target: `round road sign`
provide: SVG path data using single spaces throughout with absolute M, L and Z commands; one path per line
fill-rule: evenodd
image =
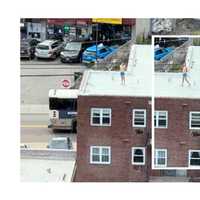
M 65 88 L 69 88 L 70 86 L 70 81 L 66 79 L 62 80 L 62 86 Z

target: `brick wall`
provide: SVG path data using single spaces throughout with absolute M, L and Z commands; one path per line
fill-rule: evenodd
M 75 181 L 78 182 L 83 181 L 87 182 L 110 181 L 124 182 L 133 181 L 148 181 L 150 177 L 162 175 L 161 170 L 151 170 L 151 147 L 149 144 L 148 135 L 151 131 L 151 105 L 149 104 L 150 98 L 122 97 L 111 97 L 106 96 L 102 97 L 88 96 L 79 96 L 78 101 L 78 124 L 77 147 L 77 168 Z M 192 136 L 188 128 L 189 124 L 189 111 L 200 111 L 200 100 L 182 99 L 164 99 L 160 98 L 155 101 L 156 110 L 168 110 L 168 129 L 155 129 L 155 143 L 157 148 L 168 148 L 168 167 L 187 167 L 188 161 L 188 149 L 200 149 L 200 137 L 196 137 Z M 98 127 L 90 126 L 90 110 L 92 107 L 105 108 L 112 108 L 112 127 Z M 111 165 L 104 165 L 90 164 L 90 146 L 111 146 Z M 147 127 L 142 130 L 144 131 L 141 135 L 136 133 L 137 128 L 132 127 L 132 109 L 146 109 L 147 115 Z M 146 152 L 146 162 L 144 166 L 140 166 L 132 165 L 131 160 L 131 147 L 143 147 L 147 145 Z M 195 178 L 200 176 L 200 170 L 189 170 L 188 175 L 192 181 L 199 181 Z
M 78 101 L 78 127 L 77 150 L 77 166 L 76 181 L 148 181 L 148 170 L 150 166 L 149 156 L 146 156 L 146 165 L 142 166 L 136 166 L 131 164 L 131 147 L 144 147 L 147 143 L 147 136 L 150 131 L 151 124 L 150 120 L 151 116 L 151 105 L 148 104 L 150 99 L 146 98 L 116 97 L 95 97 L 79 96 Z M 94 127 L 90 126 L 90 107 L 108 108 L 112 108 L 112 127 Z M 107 146 L 111 146 L 112 157 L 110 165 L 98 165 L 89 163 L 90 155 L 89 149 L 91 145 Z M 136 129 L 132 127 L 132 109 L 147 109 L 147 128 L 144 128 L 144 133 L 140 134 L 136 134 Z M 149 148 L 146 148 L 146 153 L 150 154 Z
M 196 137 L 191 134 L 191 130 L 189 128 L 189 111 L 200 111 L 200 99 L 193 100 L 195 99 L 181 99 L 159 98 L 155 100 L 155 106 L 156 110 L 164 110 L 168 111 L 168 129 L 155 129 L 155 148 L 166 148 L 168 151 L 168 167 L 188 167 L 188 149 L 200 149 L 200 136 L 196 136 Z

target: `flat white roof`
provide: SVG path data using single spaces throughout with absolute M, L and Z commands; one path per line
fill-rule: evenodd
M 120 71 L 95 71 L 89 70 L 84 73 L 83 79 L 81 83 L 79 95 L 88 96 L 124 96 L 147 97 L 152 97 L 152 73 L 153 55 L 151 45 L 133 45 L 130 53 L 127 71 L 125 72 L 126 84 L 124 85 L 121 84 L 120 75 Z M 154 78 L 154 93 L 155 97 L 183 98 L 200 98 L 200 46 L 192 46 L 188 48 L 186 60 L 186 64 L 191 68 L 190 72 L 188 73 L 191 84 L 190 88 L 185 82 L 183 88 L 181 85 L 182 77 L 182 73 L 165 73 L 167 72 L 160 73 L 156 72 Z
M 182 80 L 182 74 L 181 72 L 177 73 L 155 73 L 155 80 L 154 85 L 155 93 L 155 97 L 160 97 L 181 98 L 200 98 L 200 46 L 192 46 L 188 48 L 188 50 L 186 58 L 186 64 L 190 69 L 188 73 L 188 80 L 190 81 L 191 85 L 192 86 L 188 86 L 187 82 L 185 82 L 183 87 L 181 86 Z
M 22 183 L 23 182 L 70 182 L 72 177 L 75 161 L 69 160 L 55 160 L 35 159 L 21 159 L 20 174 Z
M 151 96 L 151 88 L 152 80 L 151 73 L 152 75 L 151 68 L 151 45 L 133 45 L 131 49 L 127 71 L 125 73 L 125 77 L 126 81 L 125 85 L 121 85 L 120 71 L 94 71 L 90 70 L 85 72 L 81 83 L 79 96 L 80 95 L 103 96 Z
M 68 99 L 73 98 L 77 98 L 79 90 L 77 89 L 50 89 L 49 92 L 49 97 L 60 98 L 70 98 Z

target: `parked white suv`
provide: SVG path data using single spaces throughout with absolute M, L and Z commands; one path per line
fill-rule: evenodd
M 35 51 L 35 56 L 38 58 L 49 58 L 56 59 L 56 58 L 60 53 L 63 47 L 63 43 L 61 41 L 55 40 L 46 40 L 42 42 L 37 45 Z

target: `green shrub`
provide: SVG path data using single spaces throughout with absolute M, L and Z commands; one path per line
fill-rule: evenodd
M 181 71 L 181 66 L 178 64 L 173 64 L 170 69 L 171 72 L 176 72 Z

